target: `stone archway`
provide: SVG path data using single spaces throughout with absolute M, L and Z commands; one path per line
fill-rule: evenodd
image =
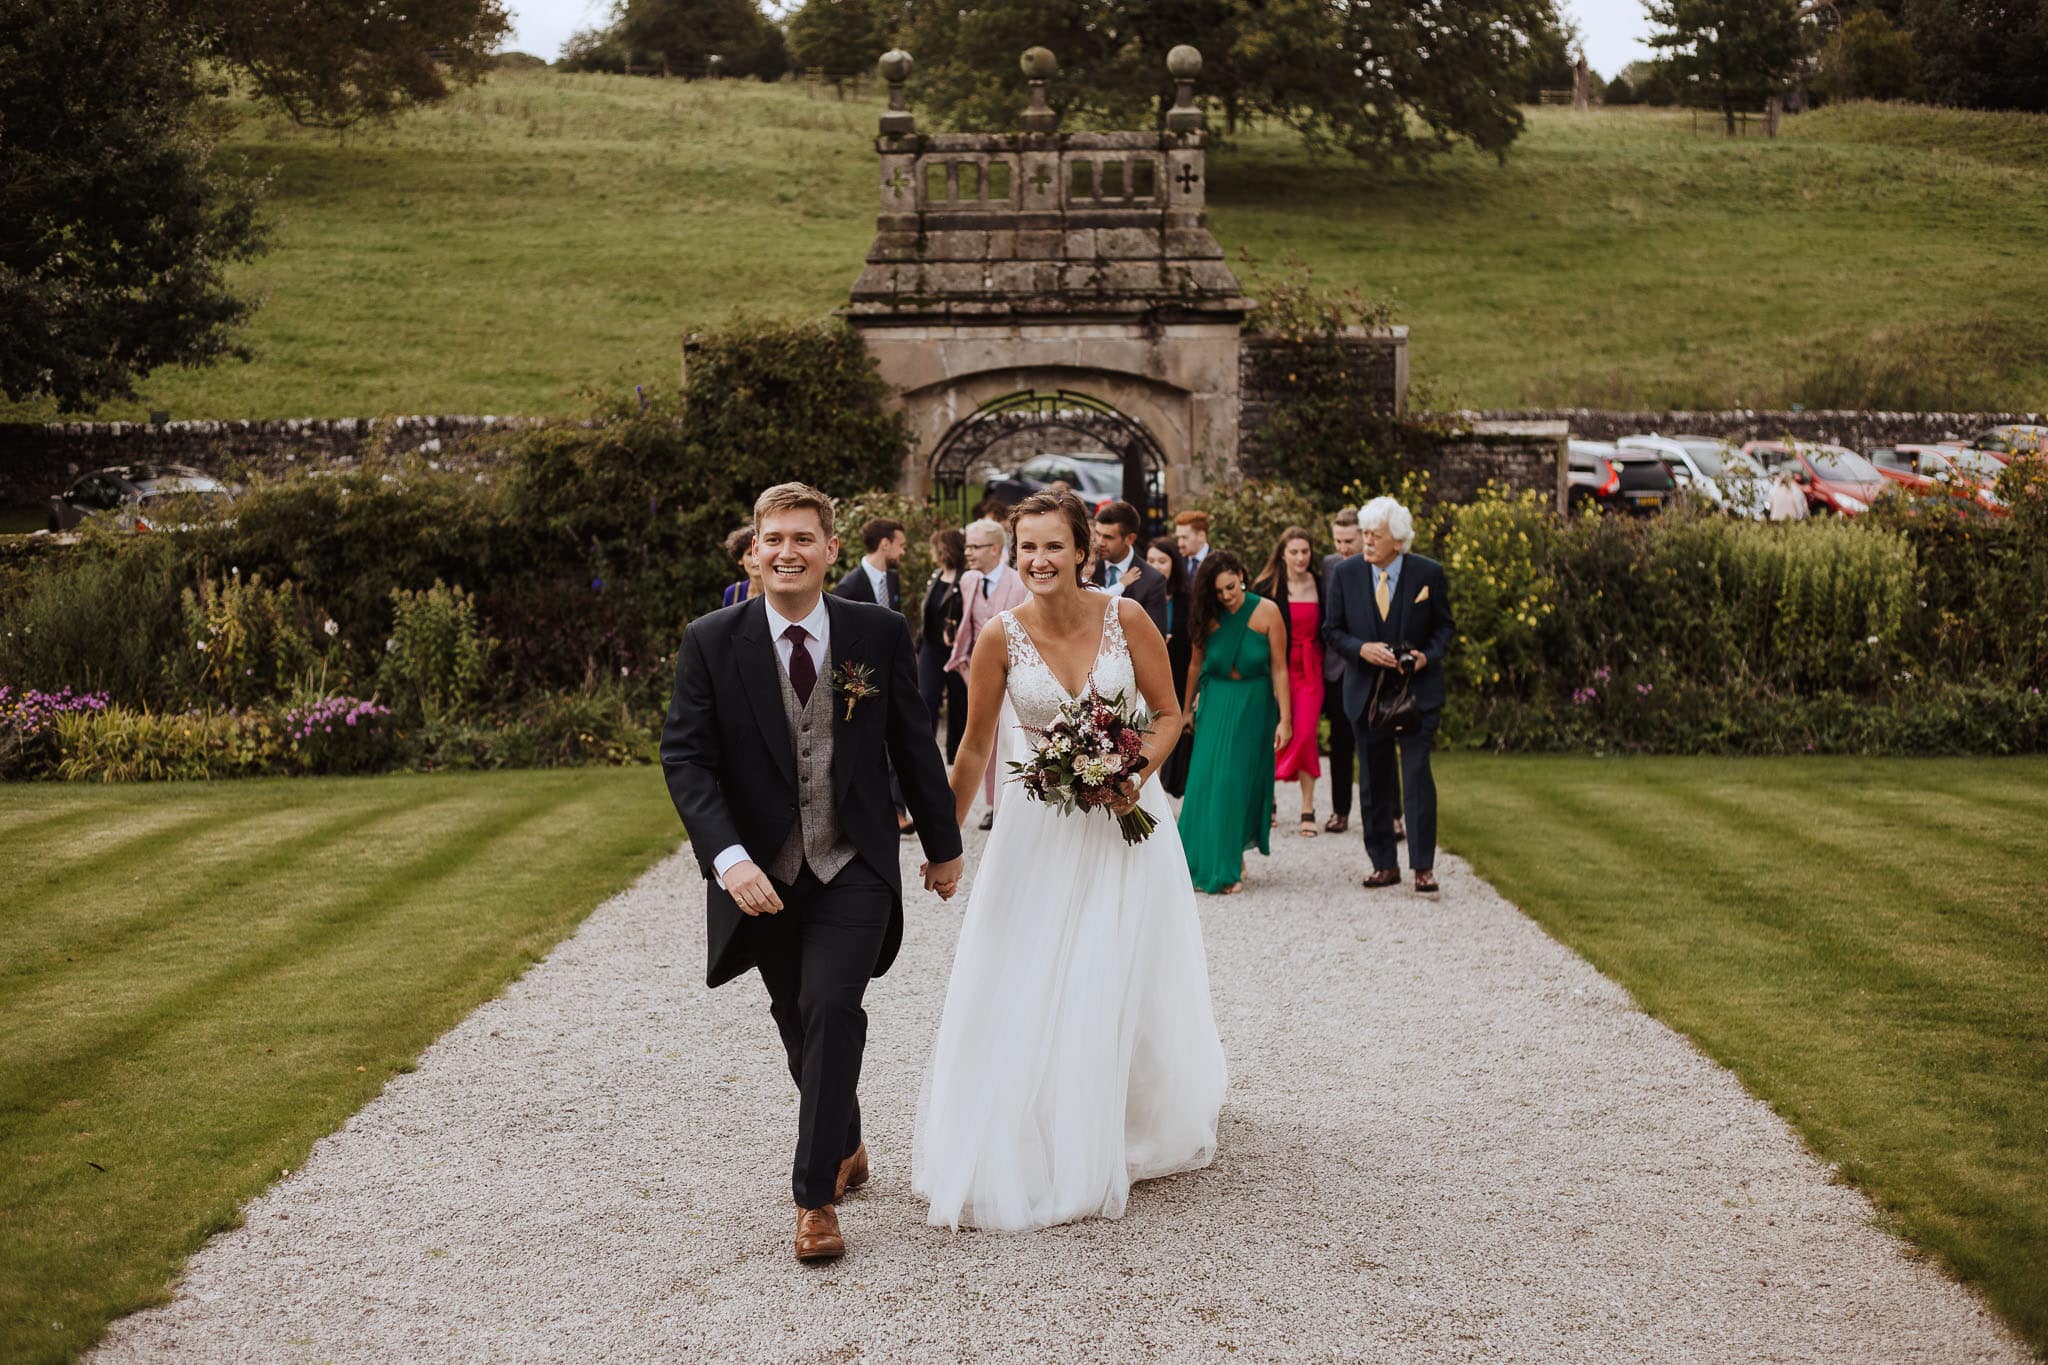
M 890 84 L 890 110 L 881 117 L 877 233 L 843 315 L 861 337 L 909 423 L 913 447 L 900 486 L 913 497 L 935 493 L 940 446 L 983 407 L 1017 394 L 1074 394 L 1138 425 L 1159 457 L 1163 496 L 1176 498 L 1236 471 L 1240 412 L 1240 331 L 1249 303 L 1206 224 L 1205 134 L 1192 91 L 1200 55 L 1182 47 L 1169 63 L 1179 91 L 1161 131 L 1065 134 L 1045 100 L 1046 60 L 1034 59 L 1031 104 L 1016 132 L 919 134 L 906 104 L 907 54 L 889 53 L 881 67 Z
M 1013 448 L 1027 439 L 1044 433 L 1063 449 L 1040 456 L 1051 463 L 1076 455 L 1102 454 L 1113 457 L 1122 465 L 1120 490 L 1075 489 L 1092 502 L 1114 495 L 1134 505 L 1147 520 L 1149 534 L 1161 533 L 1168 509 L 1166 483 L 1167 455 L 1147 426 L 1099 398 L 1069 390 L 1024 390 L 989 400 L 952 426 L 934 447 L 924 473 L 932 497 L 962 520 L 980 498 L 978 490 L 988 482 L 990 456 L 1008 445 L 1013 460 L 1024 453 Z

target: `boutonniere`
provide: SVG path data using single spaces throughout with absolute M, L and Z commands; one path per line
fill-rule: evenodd
M 1420 590 L 1414 599 L 1415 603 L 1420 604 L 1428 599 L 1430 590 L 1428 586 L 1424 585 Z
M 872 669 L 864 663 L 848 660 L 833 673 L 834 692 L 845 700 L 844 720 L 851 722 L 856 704 L 879 695 L 879 688 L 874 684 Z

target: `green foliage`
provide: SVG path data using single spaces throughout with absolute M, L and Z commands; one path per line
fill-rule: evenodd
M 379 693 L 391 698 L 400 717 L 432 723 L 464 719 L 479 699 L 485 686 L 490 655 L 497 643 L 483 634 L 474 599 L 459 587 L 449 587 L 438 581 L 423 592 L 392 588 L 393 626 L 378 674 Z
M 1515 695 L 1540 677 L 1543 669 L 1543 630 L 1558 608 L 1558 584 L 1550 569 L 1558 526 L 1544 499 L 1532 492 L 1514 494 L 1489 484 L 1473 503 L 1443 507 L 1437 535 L 1448 548 L 1444 562 L 1453 590 L 1454 614 L 1460 633 L 1446 662 L 1454 688 L 1479 693 L 1496 690 Z
M 266 99 L 302 125 L 330 129 L 346 128 L 366 119 L 388 119 L 401 112 L 446 99 L 452 83 L 474 82 L 496 66 L 495 51 L 512 26 L 502 0 L 406 0 L 400 13 L 386 0 L 327 0 L 315 6 L 292 0 L 190 0 L 178 9 L 207 57 L 236 69 Z
M 0 31 L 0 246 L 0 391 L 10 399 L 49 398 L 63 412 L 87 411 L 107 399 L 134 397 L 136 381 L 162 365 L 198 366 L 252 354 L 236 337 L 253 303 L 227 286 L 225 270 L 262 249 L 252 185 L 220 165 L 194 123 L 203 94 L 194 74 L 194 51 L 175 29 L 165 32 L 166 7 L 147 0 L 21 0 Z
M 1735 113 L 1760 109 L 1767 97 L 1783 90 L 1806 51 L 1807 38 L 1795 0 L 1646 0 L 1646 12 L 1657 29 L 1647 42 L 1666 53 L 1665 65 L 1681 86 L 1693 82 L 1700 105 L 1723 111 L 1729 136 L 1735 135 Z
M 1260 301 L 1252 319 L 1255 334 L 1272 344 L 1259 355 L 1266 382 L 1284 385 L 1268 405 L 1258 447 L 1243 454 L 1245 471 L 1256 478 L 1282 479 L 1325 501 L 1336 500 L 1351 481 L 1391 482 L 1417 438 L 1386 408 L 1369 372 L 1360 369 L 1344 338 L 1391 323 L 1393 310 L 1386 302 L 1366 300 L 1357 288 L 1329 288 L 1318 282 L 1314 267 L 1289 251 L 1281 273 L 1268 275 L 1245 250 L 1242 273 L 1247 292 Z
M 1903 21 L 1921 58 L 1919 79 L 1923 94 L 1934 102 L 1970 108 L 2048 112 L 2048 8 L 2038 0 L 1901 0 Z
M 65 715 L 55 722 L 58 756 L 53 775 L 67 781 L 123 782 L 208 779 L 270 775 L 287 770 L 290 745 L 280 718 L 270 713 L 199 712 L 169 713 L 115 706 L 100 712 Z
M 610 26 L 576 34 L 565 49 L 562 66 L 569 71 L 623 71 L 627 65 L 660 66 L 677 76 L 725 75 L 777 80 L 789 67 L 790 55 L 781 30 L 765 17 L 754 0 L 616 0 Z
M 906 527 L 906 549 L 898 570 L 904 598 L 904 611 L 914 632 L 921 628 L 922 593 L 935 566 L 930 544 L 933 534 L 950 526 L 958 530 L 957 520 L 931 502 L 916 500 L 895 492 L 872 491 L 839 500 L 835 509 L 837 533 L 842 544 L 839 558 L 829 575 L 828 589 L 854 570 L 865 553 L 860 529 L 867 521 L 884 518 L 900 522 Z
M 1883 10 L 1872 8 L 1855 10 L 1828 40 L 1821 54 L 1819 87 L 1832 98 L 1890 100 L 1911 98 L 1919 84 L 1919 60 L 1911 34 L 1896 24 Z
M 959 128 L 1010 127 L 1028 99 L 1017 56 L 1033 44 L 1051 48 L 1062 70 L 1047 93 L 1072 127 L 1153 128 L 1174 92 L 1164 61 L 1171 46 L 1190 42 L 1204 54 L 1200 89 L 1223 104 L 1229 132 L 1246 116 L 1259 116 L 1290 129 L 1314 152 L 1341 151 L 1375 166 L 1418 165 L 1461 141 L 1500 157 L 1524 127 L 1514 100 L 1533 46 L 1555 37 L 1560 21 L 1550 0 L 1497 0 L 1421 11 L 1402 6 L 1327 5 L 1311 0 L 1221 0 L 1168 13 L 1139 2 L 1078 6 L 1067 0 L 977 0 L 970 4 L 914 6 L 908 45 L 920 62 L 920 101 Z
M 0 599 L 0 681 L 52 691 L 68 686 L 80 691 L 105 690 L 116 700 L 135 705 L 170 700 L 174 664 L 188 648 L 182 630 L 180 591 L 191 579 L 170 538 L 137 537 L 124 542 L 94 539 L 61 557 L 48 557 L 22 570 Z
M 1212 487 L 1176 510 L 1200 509 L 1208 514 L 1210 544 L 1231 550 L 1246 562 L 1250 572 L 1256 575 L 1288 526 L 1300 525 L 1313 532 L 1316 556 L 1330 552 L 1329 517 L 1318 502 L 1298 488 L 1286 483 L 1249 479 Z
M 302 595 L 288 582 L 266 587 L 259 573 L 244 579 L 236 566 L 225 577 L 204 579 L 181 594 L 183 633 L 174 666 L 183 698 L 210 705 L 242 707 L 279 694 L 313 663 L 316 652 L 311 639 L 318 628 Z
M 788 20 L 788 39 L 796 64 L 804 69 L 821 71 L 834 76 L 864 74 L 872 71 L 879 57 L 892 48 L 902 9 L 879 0 L 806 0 Z

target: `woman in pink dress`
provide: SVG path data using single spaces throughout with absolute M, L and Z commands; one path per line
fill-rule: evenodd
M 1286 623 L 1288 640 L 1288 675 L 1294 717 L 1319 717 L 1323 703 L 1325 684 L 1321 641 L 1322 585 L 1314 570 L 1314 547 L 1309 530 L 1292 525 L 1284 531 L 1255 584 L 1254 592 L 1278 604 Z M 1318 726 L 1311 723 L 1297 726 L 1289 743 L 1276 754 L 1275 781 L 1298 780 L 1301 795 L 1300 838 L 1316 837 L 1315 786 L 1320 774 Z

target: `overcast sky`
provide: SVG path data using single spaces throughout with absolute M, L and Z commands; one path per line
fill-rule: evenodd
M 1603 77 L 1611 77 L 1631 61 L 1651 55 L 1642 42 L 1648 31 L 1641 0 L 1567 0 L 1568 10 L 1577 19 L 1583 33 L 1589 62 Z M 609 0 L 511 0 L 514 30 L 509 47 L 551 60 L 557 57 L 564 42 L 574 30 L 602 25 L 609 11 Z

